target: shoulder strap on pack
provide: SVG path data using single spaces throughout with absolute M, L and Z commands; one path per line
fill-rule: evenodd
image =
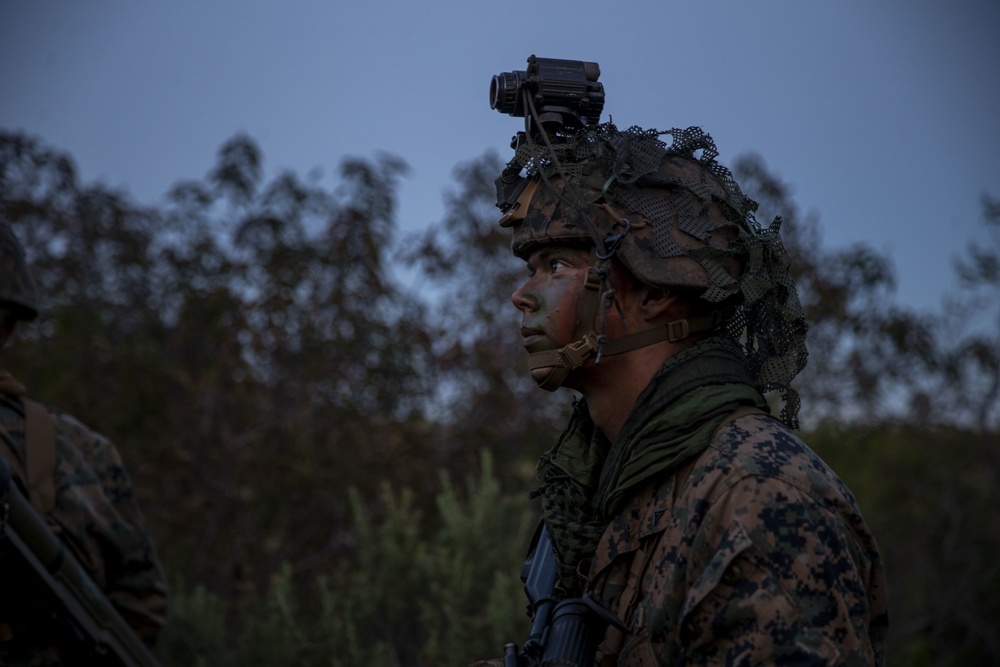
M 40 514 L 47 515 L 55 506 L 55 425 L 52 416 L 43 405 L 34 401 L 23 399 L 25 410 L 25 462 L 26 482 L 31 503 Z

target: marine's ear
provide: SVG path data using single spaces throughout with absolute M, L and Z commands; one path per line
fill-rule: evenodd
M 661 320 L 666 321 L 686 317 L 689 310 L 684 302 L 680 300 L 677 292 L 669 289 L 647 285 L 641 285 L 638 302 L 639 310 L 645 320 L 650 322 Z

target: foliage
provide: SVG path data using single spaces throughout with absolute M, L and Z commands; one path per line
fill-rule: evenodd
M 982 200 L 983 222 L 992 244 L 969 244 L 965 256 L 955 261 L 955 269 L 963 289 L 951 299 L 942 327 L 953 334 L 948 337 L 941 364 L 945 379 L 937 394 L 949 398 L 948 407 L 955 415 L 968 415 L 969 421 L 984 433 L 996 428 L 1000 420 L 1000 298 L 1000 200 L 984 195 Z
M 995 520 L 995 490 L 1000 482 L 1000 467 L 996 466 L 997 438 L 955 428 L 900 426 L 850 427 L 826 424 L 806 438 L 856 494 L 866 518 L 878 540 L 888 575 L 890 609 L 889 664 L 930 665 L 993 664 L 1000 651 L 995 629 L 1000 617 L 1000 601 L 994 593 L 1000 589 L 1000 567 L 995 556 L 1000 548 L 1000 525 Z
M 439 466 L 421 407 L 434 382 L 426 370 L 430 352 L 420 304 L 407 300 L 390 283 L 386 263 L 394 229 L 395 185 L 404 168 L 397 158 L 343 161 L 341 187 L 333 192 L 285 173 L 267 185 L 261 183 L 261 155 L 251 139 L 237 136 L 221 147 L 218 164 L 204 181 L 177 184 L 163 210 L 140 207 L 101 186 L 81 186 L 69 161 L 16 134 L 0 136 L 0 213 L 11 222 L 27 249 L 44 303 L 40 325 L 27 327 L 3 362 L 41 399 L 74 413 L 119 444 L 164 556 L 174 570 L 239 604 L 286 562 L 298 570 L 319 567 L 338 553 L 349 508 L 345 487 L 382 478 L 422 491 Z M 427 465 L 385 466 L 396 460 L 424 461 Z
M 488 454 L 482 454 L 482 472 L 467 477 L 464 491 L 453 486 L 448 475 L 442 475 L 433 513 L 427 515 L 414 505 L 411 494 L 384 487 L 376 516 L 357 490 L 353 494 L 353 523 L 358 541 L 355 555 L 338 564 L 336 576 L 297 579 L 289 566 L 276 573 L 261 604 L 242 611 L 240 638 L 229 651 L 221 651 L 226 637 L 218 616 L 223 602 L 199 588 L 177 594 L 171 623 L 161 649 L 168 665 L 362 665 L 376 667 L 465 665 L 477 659 L 499 655 L 504 643 L 527 633 L 518 573 L 532 520 L 528 507 L 518 498 L 502 491 Z

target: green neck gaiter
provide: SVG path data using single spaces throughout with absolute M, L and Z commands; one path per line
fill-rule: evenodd
M 743 404 L 769 410 L 766 401 L 754 388 L 740 348 L 726 337 L 711 337 L 668 359 L 639 397 L 613 445 L 595 428 L 584 401 L 575 402 L 572 419 L 554 448 L 544 454 L 537 467 L 541 479 L 542 515 L 560 563 L 560 586 L 567 595 L 579 593 L 579 565 L 591 557 L 608 523 L 622 509 L 631 494 L 654 477 L 662 476 L 707 447 L 711 437 L 722 420 Z

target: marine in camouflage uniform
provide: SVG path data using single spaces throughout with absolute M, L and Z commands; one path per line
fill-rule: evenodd
M 538 463 L 543 520 L 559 562 L 558 586 L 564 596 L 595 594 L 622 620 L 626 630 L 609 629 L 594 658 L 597 665 L 883 664 L 887 613 L 883 565 L 878 548 L 850 492 L 829 467 L 795 435 L 799 400 L 789 382 L 806 365 L 806 325 L 779 233 L 780 219 L 763 229 L 754 219 L 755 203 L 743 195 L 728 169 L 717 163 L 714 141 L 697 127 L 663 133 L 632 128 L 621 132 L 610 122 L 551 140 L 520 143 L 506 175 L 524 169 L 525 186 L 515 203 L 502 200 L 502 226 L 513 229 L 513 252 L 528 263 L 529 280 L 513 294 L 533 379 L 546 390 L 568 387 L 581 393 L 566 431 Z M 773 416 L 764 394 L 776 390 L 784 401 L 780 415 Z
M 7 459 L 32 504 L 45 516 L 47 524 L 77 558 L 125 620 L 148 645 L 153 645 L 165 621 L 167 592 L 164 575 L 140 511 L 133 496 L 131 482 L 117 450 L 112 443 L 64 412 L 45 408 L 26 398 L 24 387 L 7 372 L 0 370 L 0 455 Z M 13 576 L 12 564 L 6 561 L 0 579 L 0 665 L 57 665 L 73 661 L 61 652 L 56 629 L 49 610 L 35 603 L 42 598 L 39 591 L 25 590 L 25 579 Z M 10 336 L 17 322 L 35 319 L 37 313 L 34 286 L 25 263 L 24 252 L 7 223 L 0 223 L 0 348 Z M 32 461 L 25 448 L 34 440 L 26 436 L 26 412 L 39 409 L 54 434 L 54 459 L 47 475 L 26 469 L 26 461 Z

